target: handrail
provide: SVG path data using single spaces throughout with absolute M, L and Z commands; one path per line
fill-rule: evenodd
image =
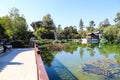
M 36 80 L 49 80 L 48 76 L 44 67 L 44 65 L 42 61 L 41 56 L 38 54 L 40 54 L 40 50 L 38 48 L 36 44 L 34 45 L 35 53 L 36 60 L 37 70 L 37 77 L 38 79 Z

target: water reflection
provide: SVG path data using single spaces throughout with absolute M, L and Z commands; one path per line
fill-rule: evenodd
M 57 59 L 56 59 L 52 62 L 52 66 L 49 66 L 49 67 L 45 65 L 45 67 L 47 71 L 49 78 L 49 80 L 78 80 L 75 75 L 70 72 L 68 68 L 67 68 Z
M 105 57 L 108 58 L 109 56 L 109 55 L 113 54 L 116 56 L 114 58 L 120 62 L 120 44 L 115 45 L 117 44 L 104 44 L 100 43 L 98 44 L 71 44 L 73 45 L 69 44 L 69 47 L 65 50 L 64 51 L 64 52 L 72 54 L 74 54 L 75 50 L 76 52 L 78 48 L 80 48 L 79 52 L 80 58 L 83 58 L 85 50 L 86 51 L 87 51 L 91 57 L 94 57 L 95 53 L 96 54 L 95 50 L 98 50 L 96 51 Z M 41 56 L 45 65 L 46 63 L 49 67 L 51 64 L 51 63 L 54 59 L 55 55 L 59 54 L 57 53 L 59 52 L 52 52 L 46 48 L 44 48 L 46 47 L 42 48 Z
M 59 69 L 63 70 L 63 68 L 58 69 L 60 66 L 56 69 L 56 67 L 53 67 L 57 64 L 53 64 L 56 62 L 56 59 L 65 67 L 64 69 L 67 69 L 72 73 L 70 74 L 76 75 L 74 76 L 81 80 L 106 80 L 104 79 L 113 80 L 120 80 L 116 78 L 120 78 L 120 77 L 116 77 L 116 74 L 114 76 L 113 72 L 116 73 L 115 71 L 117 69 L 114 69 L 111 73 L 110 71 L 110 75 L 106 75 L 108 71 L 107 72 L 107 68 L 109 68 L 108 70 L 118 64 L 120 64 L 120 44 L 105 44 L 101 43 L 97 44 L 80 44 L 70 43 L 67 48 L 66 50 L 57 52 L 52 52 L 46 48 L 43 48 L 41 54 L 42 58 L 48 72 L 52 77 L 52 78 L 55 76 L 51 75 L 54 73 L 51 73 L 54 68 L 55 73 L 56 71 L 56 70 L 58 71 L 57 74 L 60 74 L 57 76 L 63 76 L 61 75 L 63 74 L 59 73 Z M 102 72 L 96 74 L 96 70 L 102 70 Z M 85 72 L 87 69 L 88 73 L 83 72 L 83 66 L 81 65 L 84 65 L 84 70 Z M 87 61 L 89 65 L 85 65 Z M 115 68 L 119 68 L 119 65 L 118 66 Z M 112 74 L 112 78 L 111 76 Z M 114 61 L 115 60 L 117 61 Z M 102 63 L 99 63 L 100 62 Z M 89 73 L 90 72 L 92 73 Z M 98 75 L 99 74 L 101 75 Z
M 48 65 L 46 66 L 51 66 L 51 64 L 54 58 L 54 56 L 51 51 L 46 48 L 47 47 L 42 47 L 41 50 L 40 54 L 42 58 L 44 64 Z
M 82 48 L 80 48 L 80 58 L 82 58 L 84 54 L 82 53 L 84 53 L 84 49 Z

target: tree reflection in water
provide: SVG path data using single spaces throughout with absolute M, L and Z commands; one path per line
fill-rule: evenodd
M 94 58 L 95 53 L 95 49 L 102 55 L 106 57 L 107 57 L 111 54 L 115 54 L 115 57 L 114 58 L 120 62 L 120 44 L 105 44 L 101 43 L 97 44 L 82 44 L 72 43 L 68 43 L 66 44 L 67 48 L 64 50 L 62 50 L 71 54 L 75 53 L 73 52 L 76 51 L 78 47 L 80 48 L 79 55 L 80 53 L 80 58 L 82 58 L 84 54 L 84 51 L 87 50 L 92 58 L 93 56 Z M 40 54 L 43 60 L 44 64 L 49 65 L 47 66 L 51 66 L 51 62 L 54 60 L 54 56 L 59 53 L 57 52 L 59 51 L 54 51 L 48 50 L 50 49 L 46 47 L 42 47 L 41 52 L 41 54 Z
M 44 64 L 48 65 L 46 66 L 51 66 L 52 60 L 53 62 L 54 57 L 51 51 L 46 48 L 48 47 L 42 47 L 41 50 L 40 54 L 42 58 Z
M 60 64 L 59 66 L 59 62 L 60 62 L 66 67 L 73 73 L 77 74 L 78 77 L 82 75 L 84 77 L 82 78 L 87 77 L 89 78 L 91 76 L 93 80 L 94 76 L 92 76 L 88 74 L 83 72 L 82 74 L 82 69 L 81 65 L 82 63 L 82 67 L 86 62 L 87 65 L 87 60 L 89 65 L 91 63 L 92 66 L 85 65 L 84 68 L 84 70 L 92 71 L 94 70 L 95 71 L 91 73 L 97 75 L 94 73 L 100 70 L 101 70 L 106 73 L 107 72 L 105 71 L 110 69 L 106 67 L 108 66 L 109 68 L 109 66 L 116 67 L 113 65 L 116 65 L 120 63 L 116 63 L 119 62 L 120 62 L 120 44 L 102 44 L 104 43 L 96 44 L 84 44 L 70 43 L 66 43 L 67 48 L 65 50 L 59 51 L 53 51 L 49 49 L 51 48 L 43 47 L 41 49 L 41 54 L 40 54 L 42 58 L 45 65 L 46 69 L 50 76 L 51 74 L 52 76 L 54 79 L 55 75 L 53 76 L 52 74 L 55 74 L 52 72 L 56 72 L 60 74 L 60 76 L 65 75 L 65 74 L 61 73 L 66 70 L 62 70 L 67 68 L 65 68 Z M 111 79 L 111 76 L 103 74 L 104 73 L 96 73 L 99 74 L 104 75 L 110 77 Z M 101 78 L 98 74 L 96 77 L 97 77 L 96 80 L 99 76 Z M 94 69 L 92 70 L 91 70 L 91 66 Z M 112 61 L 110 61 L 111 59 L 111 55 L 112 57 Z M 80 70 L 80 73 L 76 71 Z M 118 72 L 114 72 L 115 75 Z M 80 69 L 77 67 L 80 66 Z M 84 80 L 88 80 L 86 79 L 81 79 Z M 58 61 L 55 60 L 57 59 Z M 102 76 L 103 79 L 104 77 Z M 117 60 L 117 62 L 115 61 Z M 88 69 L 89 66 L 89 70 Z M 53 80 L 52 78 L 51 80 Z M 105 59 L 102 59 L 103 58 Z M 84 75 L 85 74 L 87 75 Z

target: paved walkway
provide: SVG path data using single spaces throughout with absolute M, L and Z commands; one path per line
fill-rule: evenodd
M 33 48 L 25 48 L 21 49 L 11 49 L 13 50 L 3 56 L 0 57 L 0 80 L 37 80 L 37 71 L 35 57 L 35 53 Z

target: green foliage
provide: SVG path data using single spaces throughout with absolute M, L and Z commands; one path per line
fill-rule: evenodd
M 32 22 L 31 26 L 32 26 L 35 31 L 34 34 L 37 38 L 42 39 L 54 39 L 55 38 L 54 35 L 55 29 L 55 25 L 52 19 L 50 14 L 48 14 L 44 16 L 42 20 L 43 21 Z
M 48 15 L 43 16 L 42 23 L 43 21 L 43 26 L 50 30 L 53 29 L 51 30 L 55 30 L 55 25 L 53 21 L 53 19 L 52 19 L 50 14 L 46 14 Z
M 0 25 L 0 39 L 4 38 L 5 36 L 6 38 L 5 31 L 4 27 L 2 27 L 1 23 Z
M 28 34 L 26 34 L 27 30 L 28 27 L 25 19 L 24 16 L 19 14 L 19 10 L 16 8 L 12 8 L 9 12 L 9 14 L 5 16 L 1 17 L 0 22 L 2 26 L 3 26 L 5 30 L 5 34 L 9 36 L 10 40 L 11 39 L 17 40 L 16 39 L 18 40 L 19 39 L 23 40 L 27 37 L 24 37 Z
M 43 39 L 41 40 L 35 40 L 35 41 L 38 45 L 42 45 L 52 43 L 54 41 L 50 39 Z
M 93 32 L 95 24 L 94 25 L 94 21 L 91 20 L 89 23 L 89 26 L 87 28 L 87 32 Z
M 109 40 L 111 41 L 112 40 L 119 38 L 120 34 L 119 35 L 120 31 L 120 28 L 117 26 L 108 26 L 110 27 L 106 27 L 104 30 L 104 37 Z
M 81 31 L 83 31 L 83 27 L 84 25 L 82 19 L 80 19 L 80 21 L 79 26 Z
M 77 49 L 80 44 L 71 42 L 67 42 L 69 43 L 66 43 L 67 49 L 66 47 L 65 51 L 70 53 L 73 54 L 73 52 Z
M 63 39 L 64 35 L 63 30 L 60 24 L 59 24 L 57 28 L 56 29 L 58 39 Z
M 22 40 L 15 40 L 17 41 L 12 41 L 11 43 L 13 48 L 22 48 L 26 45 L 24 45 L 24 41 Z
M 44 27 L 46 29 L 51 30 L 55 30 L 55 25 L 53 21 L 53 19 L 52 19 L 50 14 L 48 14 L 44 16 L 43 17 L 42 21 L 40 21 L 32 22 L 31 25 L 35 31 L 37 29 L 40 27 Z
M 113 20 L 117 23 L 120 24 L 120 13 L 119 11 L 116 15 L 116 18 Z
M 106 18 L 105 20 L 100 22 L 98 26 L 99 28 L 106 27 L 110 26 L 109 20 Z
M 63 32 L 65 39 L 74 39 L 76 37 L 74 37 L 77 33 L 78 35 L 77 30 L 74 26 L 69 26 L 71 27 L 65 27 Z
M 11 33 L 15 32 L 13 30 L 12 22 L 9 16 L 7 15 L 2 17 L 1 16 L 0 22 L 2 26 L 3 26 L 5 30 L 5 34 L 9 36 L 9 38 L 13 38 L 13 34 Z
M 48 31 L 46 31 L 48 30 L 43 27 L 41 27 L 37 29 L 36 30 L 33 34 L 39 39 L 44 39 L 47 34 Z

